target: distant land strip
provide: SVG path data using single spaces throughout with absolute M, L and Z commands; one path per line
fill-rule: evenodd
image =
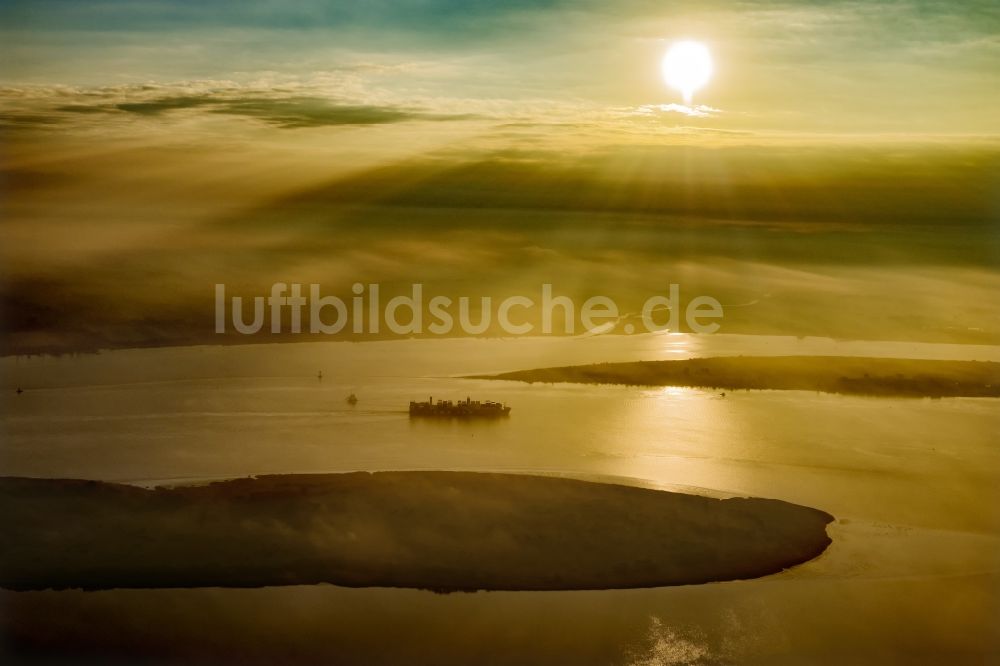
M 490 375 L 474 375 L 467 378 L 549 383 L 617 384 L 639 386 L 670 386 L 708 388 L 719 390 L 801 390 L 845 394 L 894 397 L 1000 397 L 1000 362 L 825 356 L 732 356 L 681 360 L 610 363 L 533 369 Z

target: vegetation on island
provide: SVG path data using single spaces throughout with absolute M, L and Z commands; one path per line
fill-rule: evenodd
M 914 397 L 1000 397 L 1000 363 L 993 362 L 826 356 L 790 356 L 756 357 L 734 356 L 682 360 L 609 363 L 524 370 L 493 375 L 478 375 L 473 378 L 553 383 L 621 384 L 639 386 L 671 386 L 710 388 L 718 390 L 765 389 L 800 390 L 859 395 Z
M 722 499 L 560 478 L 469 472 L 362 472 L 345 474 L 265 476 L 184 487 L 150 489 L 95 481 L 0 478 L 0 513 L 11 537 L 0 543 L 0 586 L 16 590 L 199 587 L 249 587 L 327 583 L 354 587 L 375 586 L 424 588 L 438 591 L 599 589 L 663 586 L 752 578 L 775 573 L 819 555 L 830 543 L 825 527 L 834 518 L 822 511 L 777 500 L 752 498 Z

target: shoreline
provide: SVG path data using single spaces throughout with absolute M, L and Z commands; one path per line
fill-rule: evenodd
M 1000 398 L 1000 363 L 985 361 L 959 361 L 872 357 L 832 356 L 716 356 L 702 358 L 594 364 L 541 368 L 487 375 L 469 375 L 466 379 L 518 381 L 528 383 L 612 384 L 634 386 L 671 386 L 729 391 L 744 390 L 798 390 L 858 396 L 920 398 L 968 397 Z
M 479 472 L 364 472 L 320 475 L 271 475 L 184 487 L 148 489 L 94 481 L 0 478 L 0 513 L 19 537 L 0 547 L 5 564 L 0 585 L 12 590 L 219 587 L 254 587 L 327 583 L 348 587 L 402 587 L 448 592 L 487 590 L 589 590 L 639 588 L 751 579 L 780 572 L 819 556 L 831 542 L 825 528 L 835 518 L 822 511 L 778 500 L 751 498 L 726 499 L 565 478 Z

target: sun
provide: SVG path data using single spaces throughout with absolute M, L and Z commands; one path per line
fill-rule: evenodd
M 669 48 L 662 61 L 662 74 L 667 85 L 679 91 L 682 95 L 686 104 L 691 104 L 693 93 L 705 85 L 711 77 L 713 70 L 713 64 L 710 52 L 704 45 L 696 41 L 685 40 L 676 42 Z

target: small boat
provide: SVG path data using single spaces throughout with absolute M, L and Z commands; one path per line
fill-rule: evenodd
M 351 405 L 353 405 L 357 404 L 358 400 L 357 396 L 353 393 L 347 397 L 346 402 Z

